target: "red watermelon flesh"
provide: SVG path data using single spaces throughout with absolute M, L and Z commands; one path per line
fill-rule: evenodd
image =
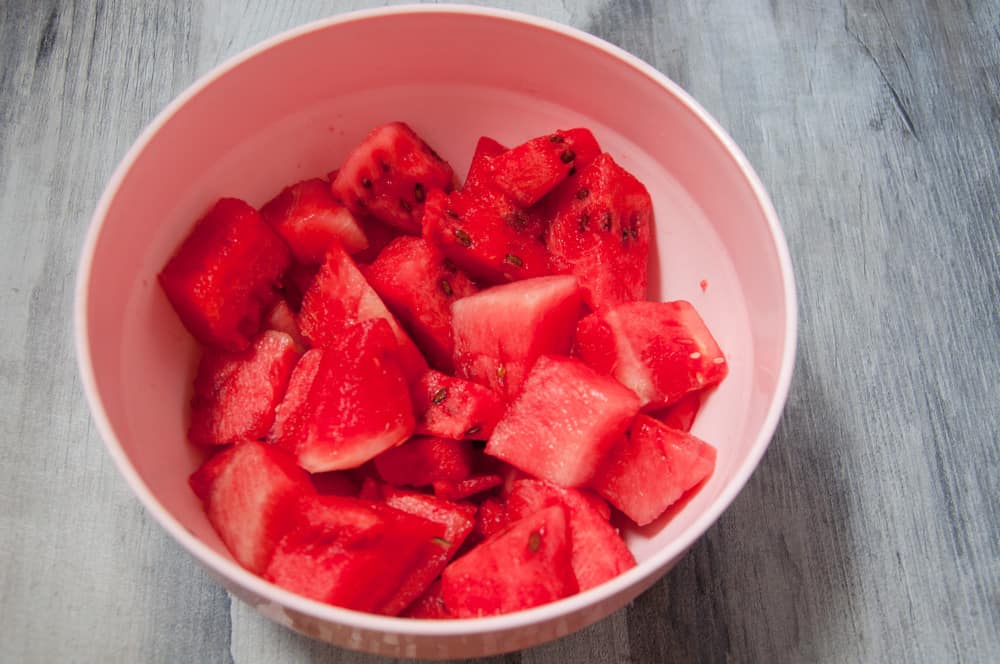
M 441 584 L 439 579 L 433 582 L 424 593 L 400 614 L 401 617 L 417 619 L 454 619 L 453 615 L 448 611 L 441 594 Z
M 460 375 L 492 388 L 507 399 L 513 399 L 518 394 L 526 376 L 541 354 L 566 354 L 570 348 L 577 319 L 581 309 L 580 291 L 574 278 L 570 276 L 548 276 L 493 287 L 457 301 L 452 308 L 455 345 L 455 364 Z
M 226 198 L 219 200 L 196 224 L 159 275 L 160 285 L 186 328 L 202 344 L 223 350 L 244 351 L 259 331 L 262 314 L 278 298 L 277 289 L 282 275 L 291 262 L 287 246 L 260 217 L 257 211 L 241 200 Z
M 255 441 L 245 441 L 237 444 L 210 458 L 190 478 L 189 482 L 196 495 L 203 501 L 208 519 L 238 563 L 257 574 L 264 571 L 276 546 L 289 527 L 296 512 L 295 506 L 300 497 L 313 493 L 307 474 L 295 465 L 294 461 L 278 449 Z
M 391 615 L 399 612 L 424 593 L 454 556 L 472 530 L 476 508 L 470 504 L 452 502 L 423 494 L 386 487 L 383 491 L 385 503 L 395 509 L 418 516 L 444 527 L 444 531 L 440 538 L 433 540 L 436 547 L 430 549 L 429 554 L 408 577 L 385 608 L 385 612 Z
M 386 224 L 412 234 L 420 234 L 423 207 L 427 192 L 433 189 L 450 190 L 454 180 L 452 168 L 407 125 L 401 122 L 394 122 L 376 128 L 356 147 L 348 154 L 331 185 L 334 195 L 356 214 L 368 214 Z
M 650 414 L 654 418 L 673 429 L 685 432 L 690 432 L 701 405 L 702 397 L 702 391 L 697 391 L 688 394 L 664 409 Z
M 436 190 L 428 193 L 423 222 L 423 236 L 472 278 L 487 284 L 498 284 L 550 274 L 549 254 L 543 242 L 544 229 L 504 194 L 488 187 L 473 190 L 464 190 L 447 194 Z
M 352 255 L 357 264 L 368 264 L 375 260 L 385 247 L 398 237 L 405 235 L 402 231 L 382 223 L 370 217 L 358 216 L 359 221 L 368 241 L 367 248 Z
M 250 348 L 240 353 L 223 352 L 209 348 L 203 353 L 195 380 L 188 437 L 194 444 L 217 445 L 232 443 L 238 440 L 263 438 L 268 432 L 274 420 L 276 407 L 283 396 L 299 352 L 293 339 L 282 332 L 268 330 L 259 336 Z
M 450 613 L 461 619 L 501 614 L 527 609 L 560 599 L 576 592 L 578 587 L 570 565 L 570 548 L 564 507 L 554 505 L 518 521 L 449 565 L 441 576 L 441 592 L 444 603 Z
M 484 136 L 478 140 L 463 187 L 463 191 L 472 191 L 484 189 L 492 189 L 496 187 L 493 177 L 494 167 L 494 158 L 506 152 L 508 148 L 491 138 Z
M 593 488 L 638 525 L 643 526 L 653 521 L 686 492 L 697 485 L 710 475 L 715 468 L 716 448 L 689 434 L 670 428 L 649 416 L 639 415 L 631 426 L 628 435 L 619 441 L 591 483 Z
M 297 261 L 308 264 L 321 264 L 332 241 L 338 241 L 348 253 L 354 254 L 366 248 L 368 241 L 361 227 L 350 211 L 334 199 L 327 181 L 319 177 L 299 182 L 285 189 L 260 209 L 261 216 L 286 242 Z
M 581 592 L 605 582 L 635 566 L 636 562 L 617 530 L 607 521 L 611 513 L 602 499 L 586 490 L 564 489 L 543 481 L 527 479 L 516 481 L 507 502 L 508 519 L 515 520 L 549 506 L 559 504 L 566 509 L 571 545 L 571 564 Z
M 395 510 L 387 506 L 338 496 L 316 496 L 300 502 L 295 526 L 282 538 L 266 570 L 265 578 L 291 591 L 323 602 L 361 611 L 384 613 L 393 608 L 395 594 L 416 567 L 427 556 L 434 539 L 443 533 L 443 527 L 419 517 Z
M 385 450 L 401 443 L 412 434 L 414 422 L 405 376 L 398 360 L 396 342 L 388 325 L 382 318 L 348 327 L 339 341 L 323 350 L 306 396 L 301 400 L 302 385 L 293 379 L 297 402 L 289 402 L 288 396 L 280 408 L 280 425 L 275 428 L 276 443 L 294 454 L 302 467 L 311 472 L 323 472 L 357 467 Z M 304 385 L 308 376 L 304 374 L 301 378 Z
M 459 481 L 468 478 L 472 472 L 476 449 L 467 441 L 430 437 L 414 437 L 403 444 L 385 451 L 374 458 L 374 466 L 379 475 L 384 481 L 396 486 L 428 486 L 439 480 Z
M 360 481 L 349 471 L 333 471 L 329 472 L 310 474 L 310 479 L 318 495 L 324 495 L 357 498 L 360 492 Z
M 610 374 L 638 395 L 644 408 L 653 409 L 674 403 L 685 395 L 719 383 L 729 371 L 725 358 L 704 322 L 690 303 L 681 300 L 672 302 L 639 302 L 617 305 L 598 315 L 604 323 L 585 327 L 583 320 L 577 330 L 576 351 L 583 361 L 599 370 L 608 370 L 608 349 L 615 353 Z M 596 341 L 587 335 L 596 331 Z
M 608 154 L 602 154 L 588 166 L 566 187 L 561 187 L 548 204 L 556 213 L 549 227 L 546 243 L 551 255 L 552 272 L 575 274 L 578 278 L 587 303 L 595 312 L 619 303 L 645 299 L 646 294 L 649 248 L 652 220 L 652 203 L 646 188 L 633 176 L 622 168 Z
M 273 441 L 293 441 L 305 434 L 300 430 L 306 420 L 308 409 L 308 396 L 323 356 L 323 351 L 319 349 L 310 349 L 303 354 L 293 368 L 285 393 L 275 410 L 275 417 L 269 438 Z
M 319 265 L 310 265 L 294 262 L 286 271 L 282 279 L 281 290 L 284 299 L 295 313 L 300 311 L 304 295 L 313 284 L 319 269 Z
M 416 433 L 455 439 L 487 439 L 504 412 L 506 404 L 494 391 L 480 384 L 432 370 L 411 385 L 411 394 L 416 420 Z
M 438 252 L 436 248 L 421 238 L 401 235 L 388 245 L 364 272 L 368 282 L 393 314 L 395 314 L 434 367 L 450 372 L 453 368 L 453 348 L 451 304 L 458 299 L 473 294 L 478 290 L 468 277 Z
M 481 474 L 457 481 L 449 480 L 440 480 L 433 482 L 432 486 L 435 495 L 446 500 L 457 501 L 472 497 L 490 490 L 502 484 L 503 480 L 499 475 L 491 474 Z
M 356 323 L 381 319 L 388 324 L 397 342 L 400 360 L 409 379 L 417 379 L 427 368 L 426 363 L 416 346 L 389 311 L 353 261 L 339 245 L 332 245 L 314 281 L 304 296 L 299 318 L 299 326 L 303 336 L 315 347 L 327 347 L 339 343 L 349 326 Z
M 523 392 L 509 407 L 504 417 L 498 424 L 485 449 L 485 453 L 498 457 L 528 473 L 564 487 L 582 486 L 591 480 L 607 453 L 618 441 L 639 409 L 639 402 L 635 395 L 612 378 L 597 373 L 578 360 L 551 356 L 542 356 L 535 364 L 524 385 Z
M 533 205 L 565 179 L 575 169 L 581 169 L 599 155 L 601 150 L 592 133 L 588 129 L 578 128 L 569 130 L 559 130 L 551 134 L 534 138 L 492 158 L 492 176 L 496 186 L 520 207 L 527 208 Z

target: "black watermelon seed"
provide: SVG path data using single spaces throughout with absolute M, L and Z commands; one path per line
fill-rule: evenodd
M 541 545 L 541 535 L 537 532 L 532 532 L 528 540 L 528 547 L 529 551 L 533 553 L 538 551 Z
M 445 211 L 447 215 L 455 219 L 460 219 L 460 215 L 456 212 L 450 208 L 447 208 Z
M 612 227 L 612 216 L 610 212 L 607 211 L 602 214 L 602 229 L 605 231 L 610 231 Z
M 507 254 L 504 261 L 518 267 L 523 267 L 523 260 L 516 255 L 512 254 Z
M 590 195 L 589 189 L 585 188 L 581 188 L 581 189 L 577 191 L 576 196 L 577 199 L 582 200 L 586 198 Z
M 447 389 L 443 388 L 437 390 L 434 394 L 431 401 L 435 404 L 440 404 L 445 401 L 448 395 Z
M 560 156 L 562 162 L 567 164 L 575 160 L 576 154 L 571 150 L 566 149 Z
M 472 240 L 468 233 L 463 230 L 459 228 L 454 230 L 454 235 L 463 246 L 467 247 L 471 246 Z
M 558 134 L 553 134 L 549 136 L 549 138 L 550 142 L 555 143 L 563 143 L 565 139 L 564 138 L 564 137 Z
M 367 177 L 362 177 L 360 181 L 362 187 L 367 188 L 371 188 L 372 186 L 372 180 Z
M 414 187 L 414 197 L 417 202 L 420 203 L 424 202 L 426 194 L 424 186 L 420 183 L 416 183 Z
M 440 288 L 445 295 L 445 296 L 450 297 L 453 295 L 453 290 L 450 283 L 447 279 L 441 279 L 439 283 Z

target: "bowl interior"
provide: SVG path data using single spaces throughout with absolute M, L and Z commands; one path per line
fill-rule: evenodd
M 606 151 L 647 185 L 655 206 L 655 243 L 650 295 L 657 299 L 688 299 L 699 309 L 731 361 L 731 375 L 706 403 L 693 431 L 719 448 L 716 473 L 684 509 L 626 538 L 647 573 L 679 555 L 710 522 L 703 517 L 731 499 L 763 452 L 787 383 L 790 278 L 768 204 L 724 139 L 682 95 L 635 62 L 611 55 L 610 47 L 542 22 L 522 21 L 506 14 L 425 9 L 405 12 L 375 12 L 307 27 L 220 68 L 170 107 L 144 135 L 123 164 L 100 206 L 81 272 L 81 344 L 85 377 L 92 371 L 95 407 L 103 410 L 114 437 L 108 444 L 155 502 L 152 506 L 228 559 L 186 481 L 202 455 L 185 442 L 186 412 L 198 352 L 157 286 L 156 275 L 193 222 L 220 196 L 237 196 L 258 207 L 292 181 L 328 174 L 373 125 L 397 119 L 406 121 L 463 175 L 480 134 L 511 144 L 556 128 L 590 127 Z

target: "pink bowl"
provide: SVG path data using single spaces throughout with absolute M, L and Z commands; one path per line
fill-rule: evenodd
M 388 655 L 431 658 L 482 656 L 527 647 L 577 630 L 619 609 L 662 576 L 730 504 L 758 463 L 775 429 L 789 386 L 795 346 L 796 305 L 790 261 L 776 215 L 759 180 L 735 144 L 693 99 L 652 67 L 595 37 L 548 21 L 509 12 L 454 6 L 412 6 L 355 13 L 317 22 L 273 38 L 218 67 L 181 95 L 146 129 L 118 167 L 95 212 L 79 266 L 76 300 L 76 340 L 81 374 L 94 419 L 121 473 L 152 516 L 228 589 L 272 619 L 308 635 L 349 648 Z M 406 120 L 463 174 L 481 133 L 511 145 L 558 127 L 591 127 L 604 148 L 649 186 L 657 219 L 651 297 L 693 301 L 730 357 L 731 375 L 707 401 L 693 432 L 718 446 L 718 466 L 712 478 L 679 513 L 626 536 L 639 566 L 606 584 L 553 604 L 506 616 L 460 621 L 417 621 L 364 614 L 303 599 L 261 580 L 235 563 L 210 526 L 186 481 L 201 457 L 185 440 L 185 417 L 197 350 L 157 286 L 156 274 L 196 218 L 219 196 L 237 196 L 259 206 L 288 183 L 328 173 L 372 126 L 395 119 Z

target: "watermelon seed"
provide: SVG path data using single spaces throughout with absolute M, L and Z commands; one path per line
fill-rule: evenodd
M 590 217 L 589 212 L 585 211 L 581 214 L 579 225 L 579 231 L 584 232 L 589 229 L 589 225 Z
M 701 358 L 702 354 L 700 352 L 696 351 L 689 354 L 689 358 L 693 360 L 697 360 Z
M 460 219 L 460 215 L 456 212 L 450 208 L 447 208 L 445 212 L 449 216 L 455 219 Z
M 482 429 L 481 425 L 477 424 L 469 428 L 465 433 L 465 435 L 470 436 L 474 435 L 480 432 Z
M 444 269 L 454 274 L 457 270 L 457 266 L 448 258 L 444 258 L 442 262 Z M 449 289 L 450 291 L 450 284 Z
M 581 188 L 576 194 L 576 198 L 580 200 L 587 198 L 590 194 L 589 189 L 585 188 Z
M 371 188 L 372 186 L 372 180 L 367 177 L 362 177 L 360 181 L 362 187 L 367 188 Z
M 627 242 L 629 238 L 629 233 L 628 229 L 624 228 L 622 228 L 622 240 L 623 242 Z
M 712 360 L 714 364 L 724 364 L 726 360 L 722 357 L 717 357 Z
M 410 203 L 406 200 L 404 199 L 400 199 L 400 204 L 404 211 L 409 212 L 411 211 L 412 207 Z
M 434 404 L 440 404 L 446 400 L 448 393 L 446 388 L 440 388 L 433 394 L 432 400 Z
M 382 171 L 388 173 L 390 170 L 390 166 L 386 163 L 383 161 L 384 162 L 380 162 L 380 164 Z
M 537 532 L 532 532 L 528 540 L 528 547 L 529 551 L 533 553 L 538 551 L 541 545 L 541 535 Z
M 577 170 L 575 164 L 568 172 L 568 176 L 572 176 L 576 174 Z
M 505 257 L 505 262 L 509 263 L 518 267 L 523 267 L 523 260 L 519 257 L 513 254 L 507 254 Z
M 496 372 L 497 378 L 500 385 L 505 385 L 506 370 L 503 364 L 497 366 Z
M 565 139 L 564 138 L 564 137 L 558 134 L 554 134 L 549 136 L 549 138 L 550 142 L 555 143 L 563 143 Z
M 415 200 L 419 203 L 425 201 L 426 192 L 424 186 L 420 183 L 416 183 L 414 187 L 414 194 Z
M 453 294 L 453 290 L 450 283 L 447 279 L 441 279 L 439 283 L 440 288 L 447 297 L 451 297 Z
M 467 247 L 471 246 L 471 238 L 468 233 L 463 230 L 459 228 L 456 228 L 453 233 L 458 240 L 463 246 Z
M 357 207 L 361 209 L 365 209 L 367 208 L 367 204 L 362 199 L 358 198 L 356 202 Z
M 560 155 L 560 159 L 562 162 L 567 164 L 575 160 L 575 153 L 571 150 L 566 150 Z
M 527 216 L 523 211 L 514 209 L 514 211 L 505 216 L 505 221 L 516 230 L 523 230 L 526 226 L 528 221 Z
M 637 230 L 634 226 L 630 231 L 630 233 L 633 239 L 637 239 L 638 237 L 638 232 Z
M 612 226 L 612 216 L 609 211 L 605 211 L 602 216 L 602 229 L 606 231 L 610 231 Z
M 432 537 L 432 541 L 443 548 L 447 549 L 451 547 L 451 545 L 449 541 L 443 538 L 439 537 Z

